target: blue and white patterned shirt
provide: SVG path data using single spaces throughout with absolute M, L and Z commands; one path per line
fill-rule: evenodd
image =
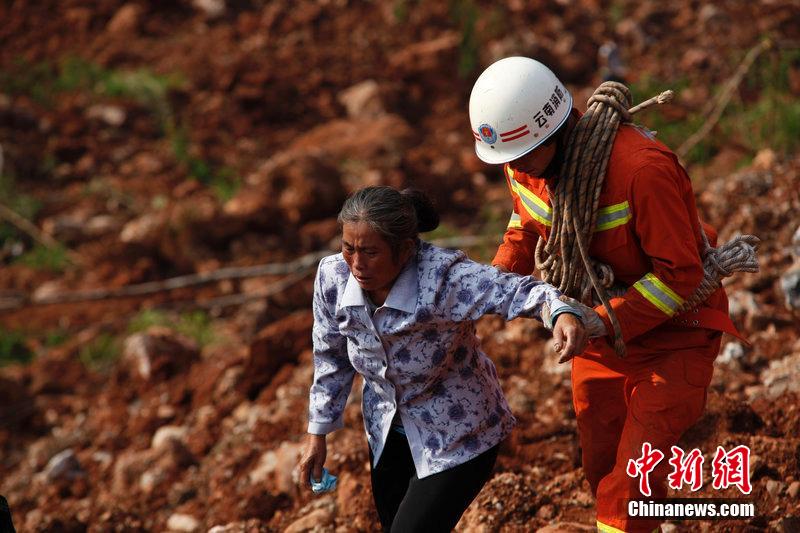
M 463 252 L 444 249 L 419 240 L 417 252 L 403 268 L 383 304 L 371 314 L 366 295 L 352 275 L 341 253 L 324 258 L 320 263 L 315 284 L 313 302 L 314 324 L 313 328 L 314 378 L 310 393 L 308 433 L 325 435 L 343 426 L 342 415 L 356 371 L 364 376 L 362 407 L 367 438 L 377 465 L 396 413 L 402 421 L 419 479 L 465 462 L 498 444 L 511 430 L 515 422 L 503 394 L 494 365 L 481 349 L 473 321 L 490 312 L 509 320 L 519 317 L 539 317 L 544 302 L 550 304 L 553 314 L 571 308 L 559 300 L 560 292 L 550 285 L 528 276 L 501 273 L 495 268 L 469 260 Z

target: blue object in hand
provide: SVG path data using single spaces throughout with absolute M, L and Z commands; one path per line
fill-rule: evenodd
M 317 494 L 331 491 L 335 489 L 337 484 L 337 477 L 329 473 L 326 468 L 323 468 L 322 476 L 320 481 L 315 481 L 312 473 L 310 480 L 312 491 Z

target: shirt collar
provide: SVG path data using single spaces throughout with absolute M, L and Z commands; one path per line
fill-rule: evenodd
M 412 256 L 407 262 L 391 289 L 383 306 L 413 314 L 416 308 L 418 289 L 418 277 L 416 256 Z M 350 272 L 339 307 L 364 306 L 368 305 L 366 294 L 361 288 L 354 276 Z

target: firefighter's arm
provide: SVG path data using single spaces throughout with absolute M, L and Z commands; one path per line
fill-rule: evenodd
M 504 172 L 508 188 L 513 200 L 513 209 L 502 243 L 498 248 L 497 252 L 491 263 L 492 265 L 508 272 L 513 272 L 524 275 L 530 275 L 535 269 L 535 249 L 539 235 L 523 226 L 519 211 L 520 200 L 510 183 L 508 173 Z
M 690 210 L 684 200 L 685 194 L 691 194 L 691 189 L 685 177 L 678 174 L 667 160 L 645 165 L 635 174 L 628 192 L 629 202 L 633 209 L 634 232 L 644 253 L 650 260 L 650 270 L 629 288 L 622 297 L 612 299 L 611 304 L 620 323 L 624 341 L 629 340 L 657 326 L 674 316 L 683 303 L 698 287 L 704 274 L 697 242 L 694 235 L 692 217 L 697 217 L 696 212 Z M 613 331 L 604 306 L 597 306 L 596 310 L 605 323 L 610 337 Z

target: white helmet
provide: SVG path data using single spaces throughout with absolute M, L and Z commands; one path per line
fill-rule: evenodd
M 506 163 L 528 153 L 545 141 L 566 121 L 572 108 L 572 96 L 549 68 L 535 60 L 523 57 L 508 57 L 493 63 L 479 77 L 475 83 L 470 96 L 469 112 L 477 156 L 483 161 L 492 164 Z

